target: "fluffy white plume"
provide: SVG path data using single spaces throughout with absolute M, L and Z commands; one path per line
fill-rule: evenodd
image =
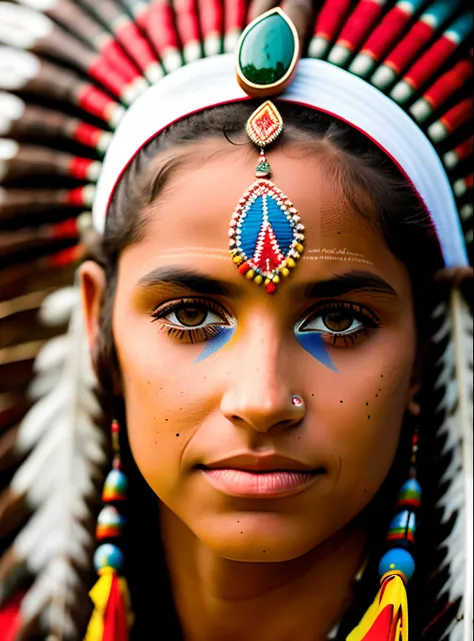
M 105 435 L 95 422 L 101 413 L 93 388 L 95 381 L 84 336 L 82 312 L 77 294 L 67 336 L 54 339 L 41 353 L 37 367 L 39 377 L 58 369 L 61 374 L 58 384 L 33 406 L 20 426 L 16 448 L 22 452 L 32 451 L 12 478 L 10 489 L 18 496 L 24 496 L 33 515 L 12 544 L 16 564 L 11 573 L 22 564 L 36 577 L 22 603 L 22 616 L 25 623 L 39 616 L 51 631 L 60 630 L 67 635 L 74 630 L 74 600 L 78 592 L 83 596 L 84 589 L 78 574 L 78 569 L 87 569 L 90 562 L 89 554 L 93 543 L 93 532 L 86 525 L 90 510 L 88 503 L 101 489 L 98 484 L 106 459 Z

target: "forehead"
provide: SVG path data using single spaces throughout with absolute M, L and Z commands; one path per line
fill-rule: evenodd
M 231 146 L 227 141 L 209 140 L 189 148 L 183 155 L 183 162 L 170 174 L 162 191 L 145 213 L 146 224 L 144 238 L 138 243 L 142 262 L 147 262 L 147 267 L 180 263 L 187 265 L 209 265 L 214 255 L 215 270 L 225 273 L 226 277 L 238 275 L 228 255 L 229 225 L 232 214 L 243 194 L 255 180 L 255 170 L 258 160 L 258 151 L 250 145 Z M 290 280 L 310 272 L 313 279 L 318 271 L 341 271 L 372 266 L 375 272 L 387 274 L 401 267 L 390 251 L 375 217 L 367 210 L 367 218 L 348 204 L 335 172 L 329 171 L 323 155 L 309 151 L 308 146 L 292 143 L 266 153 L 272 168 L 272 181 L 294 203 L 305 227 L 305 253 Z M 192 256 L 197 248 L 207 251 L 206 257 Z

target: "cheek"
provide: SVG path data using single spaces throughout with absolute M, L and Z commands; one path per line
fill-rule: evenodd
M 207 383 L 208 368 L 205 363 L 197 365 L 195 361 L 202 350 L 199 346 L 181 346 L 170 339 L 165 332 L 158 332 L 156 326 L 147 319 L 143 322 L 140 318 L 134 328 L 134 321 L 130 317 L 117 319 L 114 325 L 114 332 L 120 369 L 122 373 L 123 394 L 125 400 L 127 427 L 132 454 L 142 474 L 155 492 L 166 503 L 180 482 L 182 454 L 199 426 L 211 410 L 212 401 Z M 193 355 L 188 354 L 191 348 Z
M 403 343 L 388 334 L 361 349 L 357 358 L 351 357 L 349 350 L 339 357 L 335 356 L 334 360 L 338 366 L 338 374 L 330 374 L 320 390 L 312 390 L 315 415 L 323 417 L 327 428 L 324 432 L 325 448 L 335 462 L 337 473 L 336 494 L 343 504 L 350 506 L 356 512 L 369 502 L 381 486 L 389 471 L 396 452 L 407 404 L 415 351 L 414 333 L 406 334 L 407 340 Z

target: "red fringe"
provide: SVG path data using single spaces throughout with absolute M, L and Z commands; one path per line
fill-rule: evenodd
M 125 607 L 122 594 L 120 588 L 119 578 L 114 574 L 112 581 L 111 589 L 105 612 L 104 621 L 104 628 L 103 641 L 129 641 L 129 637 L 128 630 Z

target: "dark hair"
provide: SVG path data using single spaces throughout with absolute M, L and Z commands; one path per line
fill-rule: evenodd
M 285 124 L 284 133 L 276 144 L 281 145 L 296 142 L 321 154 L 325 170 L 337 181 L 348 204 L 372 223 L 380 226 L 387 244 L 395 256 L 405 264 L 411 276 L 417 325 L 422 328 L 431 310 L 430 290 L 428 286 L 434 273 L 442 266 L 441 253 L 429 218 L 408 180 L 400 172 L 389 158 L 366 137 L 345 123 L 327 115 L 294 104 L 280 103 L 279 108 Z M 145 232 L 150 207 L 175 169 L 181 166 L 183 155 L 179 152 L 206 138 L 227 137 L 230 151 L 246 144 L 245 123 L 259 102 L 249 101 L 214 108 L 193 115 L 173 125 L 150 142 L 135 158 L 120 181 L 110 205 L 104 236 L 93 257 L 104 267 L 106 278 L 106 289 L 103 300 L 100 337 L 94 353 L 95 367 L 106 397 L 116 397 L 114 410 L 119 419 L 126 421 L 123 399 L 117 397 L 120 375 L 112 333 L 112 317 L 119 255 L 128 246 L 138 241 Z M 158 502 L 136 467 L 131 454 L 126 433 L 124 433 L 122 447 L 125 468 L 129 477 L 130 492 L 134 497 L 129 506 L 130 523 L 126 555 L 128 576 L 139 627 L 135 628 L 133 637 L 137 639 L 148 638 L 146 632 L 151 618 L 162 621 L 168 641 L 181 638 L 169 587 L 163 550 L 159 544 Z M 152 573 L 155 590 L 142 589 L 144 571 Z M 402 438 L 396 461 L 408 461 L 406 439 Z M 383 491 L 392 493 L 399 481 L 389 477 Z M 144 548 L 148 549 L 146 571 L 140 564 Z M 366 606 L 367 599 L 362 598 L 357 611 Z M 355 613 L 347 625 L 355 623 L 358 617 Z M 257 153 L 252 145 L 248 145 L 249 153 Z M 385 527 L 385 518 L 379 520 L 381 529 Z M 372 584 L 369 599 L 374 596 Z M 346 635 L 346 625 L 340 633 Z

